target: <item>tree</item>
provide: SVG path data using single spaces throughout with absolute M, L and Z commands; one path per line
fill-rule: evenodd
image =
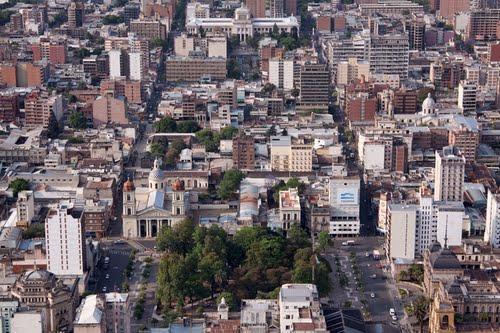
M 188 121 L 183 121 L 178 124 L 177 127 L 177 132 L 182 133 L 194 133 L 200 130 L 200 128 L 197 122 L 192 120 L 186 120 Z
M 227 282 L 227 273 L 226 269 L 225 264 L 214 252 L 209 252 L 211 253 L 204 254 L 200 260 L 198 266 L 198 271 L 200 272 L 202 281 L 209 285 L 211 293 L 211 297 L 213 298 L 217 287 L 220 287 Z
M 68 119 L 68 124 L 71 128 L 78 129 L 86 129 L 87 127 L 87 120 L 83 113 L 78 111 L 74 111 L 76 112 L 72 112 Z
M 240 79 L 242 75 L 242 73 L 238 62 L 234 59 L 230 59 L 227 63 L 227 74 L 228 78 L 236 79 Z
M 14 180 L 9 184 L 9 188 L 11 188 L 13 193 L 13 196 L 17 198 L 19 192 L 30 189 L 29 188 L 29 183 L 26 179 L 20 178 Z
M 22 238 L 25 239 L 41 238 L 45 237 L 45 228 L 44 224 L 38 223 L 33 223 L 25 230 L 23 230 L 22 234 Z
M 209 152 L 217 152 L 219 149 L 220 140 L 220 136 L 219 133 L 215 133 L 212 131 L 208 129 L 204 129 L 202 130 L 197 132 L 196 135 L 198 142 L 205 146 L 206 151 Z
M 165 149 L 163 145 L 159 143 L 152 143 L 149 148 L 151 153 L 154 157 L 163 158 L 165 155 Z
M 124 18 L 120 16 L 114 15 L 105 15 L 102 19 L 102 23 L 106 25 L 116 25 L 124 22 Z
M 408 273 L 406 271 L 402 270 L 401 272 L 400 270 L 399 276 L 399 280 L 402 281 L 407 281 L 408 279 Z
M 155 129 L 156 133 L 173 133 L 177 132 L 177 124 L 173 119 L 169 117 L 165 117 L 155 123 Z
M 413 308 L 414 314 L 420 326 L 420 333 L 424 333 L 424 321 L 426 316 L 428 315 L 430 303 L 430 300 L 424 296 L 419 296 L 413 303 Z
M 10 18 L 11 15 L 14 14 L 14 11 L 10 10 L 1 10 L 0 13 L 0 25 L 3 26 L 9 22 Z
M 76 51 L 75 56 L 80 59 L 82 59 L 90 56 L 91 54 L 91 53 L 87 48 L 81 47 Z
M 244 174 L 239 170 L 233 169 L 225 172 L 223 179 L 220 184 L 219 188 L 217 192 L 220 197 L 225 200 L 229 199 L 234 192 L 239 189 L 240 184 L 244 177 Z
M 238 133 L 238 129 L 232 126 L 226 126 L 228 127 L 224 127 L 220 132 L 220 139 L 225 140 L 229 140 L 233 139 L 236 134 Z
M 322 231 L 318 234 L 316 250 L 320 253 L 324 252 L 326 249 L 330 244 L 331 238 L 330 240 L 330 236 L 327 231 Z
M 297 48 L 297 40 L 292 37 L 288 36 L 281 39 L 281 44 L 288 50 L 292 50 Z
M 193 248 L 194 244 L 193 235 L 195 231 L 195 223 L 190 219 L 185 219 L 171 228 L 162 228 L 156 240 L 157 244 L 157 248 L 161 251 L 167 251 L 181 254 L 185 255 Z
M 230 292 L 224 291 L 226 292 L 221 292 L 217 298 L 217 304 L 221 304 L 220 303 L 223 297 L 230 311 L 235 309 L 236 307 L 236 301 L 234 295 Z

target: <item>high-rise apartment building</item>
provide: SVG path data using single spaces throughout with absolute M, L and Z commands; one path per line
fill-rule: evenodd
M 268 81 L 274 85 L 279 89 L 290 90 L 294 88 L 294 68 L 295 64 L 293 59 L 269 59 L 269 69 L 268 74 L 269 78 Z
M 163 40 L 166 39 L 167 30 L 165 25 L 163 25 L 160 21 L 152 20 L 145 20 L 137 19 L 139 20 L 134 20 L 130 22 L 130 31 L 135 33 L 139 37 L 144 38 L 149 40 L 153 40 L 158 38 Z
M 129 58 L 129 78 L 132 80 L 139 80 L 137 81 L 143 80 L 145 75 L 144 71 L 143 60 L 141 53 L 137 52 L 131 52 L 128 54 Z
M 500 29 L 498 23 L 500 20 L 500 7 L 495 9 L 485 9 L 473 10 L 470 14 L 466 34 L 469 39 L 482 39 L 491 40 L 500 39 Z
M 449 201 L 462 202 L 463 199 L 465 168 L 465 157 L 455 146 L 448 146 L 439 151 L 436 150 L 435 154 L 436 158 L 434 174 L 434 201 Z
M 84 232 L 83 209 L 79 209 L 69 202 L 60 202 L 57 208 L 52 209 L 49 213 L 46 220 L 45 225 L 46 245 L 48 270 L 56 275 L 83 275 L 86 267 Z
M 20 228 L 27 228 L 30 226 L 32 218 L 35 216 L 34 191 L 22 191 L 18 193 L 17 206 L 16 204 L 17 216 L 16 226 Z
M 456 13 L 469 11 L 470 7 L 470 0 L 439 0 L 439 16 L 440 16 L 448 20 L 454 19 L 453 18 Z
M 326 65 L 320 64 L 306 63 L 300 67 L 300 101 L 297 108 L 304 110 L 328 110 L 330 95 L 330 78 L 329 71 Z
M 377 74 L 395 74 L 399 75 L 401 80 L 405 80 L 408 78 L 409 58 L 409 48 L 408 35 L 406 34 L 390 34 L 378 36 L 372 36 L 371 39 L 369 52 L 370 72 Z
M 169 57 L 166 61 L 166 80 L 174 82 L 177 81 L 184 81 L 195 82 L 204 79 L 208 79 L 218 81 L 226 79 L 227 72 L 226 63 L 226 59 L 220 58 L 187 57 Z
M 114 79 L 122 77 L 129 77 L 129 59 L 128 55 L 126 51 L 121 49 L 113 49 L 108 52 L 109 60 L 109 75 L 110 79 Z
M 335 177 L 330 178 L 329 191 L 330 214 L 329 225 L 329 235 L 336 237 L 355 237 L 359 235 L 360 231 L 360 180 L 358 175 L 353 176 Z
M 284 0 L 266 0 L 268 13 L 268 16 L 274 18 L 279 18 L 283 17 L 284 13 Z
M 67 16 L 68 14 L 68 25 L 71 29 L 72 28 L 82 27 L 84 19 L 84 10 L 85 12 L 84 4 L 80 2 L 73 2 L 69 4 Z
M 408 33 L 409 45 L 409 50 L 417 50 L 421 51 L 424 50 L 425 44 L 425 29 L 426 25 L 424 21 L 423 15 L 417 15 L 413 14 L 410 19 L 405 22 L 405 26 Z
M 33 61 L 40 61 L 44 59 L 54 65 L 59 64 L 64 64 L 66 61 L 66 47 L 65 43 L 61 42 L 42 41 L 39 43 L 30 44 L 30 48 L 33 54 Z
M 116 79 L 114 80 L 102 80 L 100 86 L 100 93 L 104 96 L 108 95 L 116 98 L 121 97 L 125 97 L 128 103 L 141 104 L 142 102 L 142 93 L 141 82 L 137 81 L 133 81 L 122 79 Z
M 346 61 L 342 61 L 338 63 L 337 68 L 337 73 L 336 77 L 337 85 L 346 85 L 350 83 L 355 79 L 360 79 L 364 76 L 367 80 L 370 76 L 370 65 L 368 61 L 360 60 L 354 58 L 350 58 Z
M 140 15 L 140 5 L 136 3 L 130 3 L 124 6 L 123 18 L 124 16 L 124 21 L 128 26 L 131 21 L 138 19 Z
M 8 123 L 15 121 L 17 115 L 19 111 L 19 104 L 18 95 L 14 93 L 8 93 L 4 94 L 0 94 L 0 121 Z
M 266 15 L 266 0 L 246 0 L 245 2 L 247 7 L 250 12 L 251 16 L 254 18 L 258 18 L 265 17 Z
M 285 284 L 281 286 L 278 299 L 279 311 L 279 323 L 280 327 L 279 331 L 282 333 L 289 333 L 307 330 L 313 332 L 326 331 L 326 325 L 325 318 L 322 313 L 321 306 L 319 299 L 319 294 L 316 285 L 312 284 Z
M 233 139 L 233 151 L 232 155 L 234 167 L 241 170 L 253 170 L 255 167 L 255 146 L 254 138 L 250 136 L 245 136 L 241 135 Z
M 463 114 L 468 115 L 475 115 L 476 113 L 477 86 L 475 83 L 467 81 L 461 81 L 458 88 L 458 107 L 462 110 Z
M 476 152 L 479 145 L 480 138 L 480 134 L 477 128 L 473 128 L 472 126 L 467 126 L 463 124 L 457 124 L 451 126 L 449 130 L 449 139 L 448 141 L 449 145 L 456 147 L 464 156 L 467 162 L 471 163 L 476 161 Z
M 128 120 L 126 115 L 127 113 L 127 104 L 124 98 L 122 97 L 115 98 L 109 95 L 107 96 L 100 96 L 94 101 L 92 110 L 93 120 L 94 126 L 104 125 L 109 123 L 120 124 L 127 124 Z
M 486 218 L 486 224 L 484 237 L 484 241 L 489 244 L 495 248 L 500 248 L 500 193 L 496 193 L 491 191 L 491 189 L 488 189 L 487 199 Z
M 26 96 L 25 101 L 25 123 L 26 127 L 31 129 L 39 127 L 46 129 L 50 127 L 52 121 L 61 121 L 64 112 L 63 105 L 63 99 L 61 95 L 48 95 L 46 92 L 34 91 Z

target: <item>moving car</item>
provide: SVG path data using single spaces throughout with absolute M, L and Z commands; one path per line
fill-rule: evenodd
M 391 317 L 393 321 L 397 321 L 397 316 L 394 315 Z
M 371 293 L 370 296 L 371 298 L 375 298 L 375 294 L 373 293 Z
M 390 308 L 389 312 L 391 316 L 394 316 L 395 315 L 395 311 L 394 308 Z

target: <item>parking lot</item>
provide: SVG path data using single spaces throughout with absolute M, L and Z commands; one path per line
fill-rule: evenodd
M 383 240 L 379 237 L 364 237 L 355 240 L 355 245 L 346 246 L 341 244 L 346 240 L 335 240 L 334 248 L 328 252 L 327 258 L 333 270 L 331 277 L 334 285 L 330 298 L 335 306 L 342 307 L 349 304 L 353 307 L 361 309 L 367 319 L 367 326 L 370 332 L 401 332 L 402 318 L 403 314 L 401 305 L 399 301 L 397 289 L 391 280 L 389 274 L 384 270 L 385 260 L 375 260 L 372 255 L 374 249 L 381 250 Z M 394 308 L 398 319 L 394 321 L 389 313 L 390 308 Z M 357 282 L 357 276 L 361 278 Z M 357 269 L 359 273 L 355 274 Z

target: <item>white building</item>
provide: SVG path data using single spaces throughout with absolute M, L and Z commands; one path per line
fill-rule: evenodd
M 297 188 L 291 188 L 279 192 L 279 209 L 281 229 L 285 231 L 289 230 L 292 225 L 296 224 L 300 225 L 301 219 L 301 210 L 300 199 Z
M 360 231 L 360 180 L 358 176 L 348 177 L 330 178 L 329 194 L 330 198 L 330 220 L 329 233 L 331 236 L 344 237 L 349 237 L 358 236 Z
M 280 290 L 278 302 L 280 313 L 280 333 L 289 333 L 299 331 L 306 332 L 327 332 L 325 319 L 321 310 L 321 305 L 319 300 L 319 296 L 316 285 L 310 284 L 283 284 Z
M 112 292 L 105 294 L 105 298 L 106 304 L 105 308 L 106 322 L 106 332 L 131 333 L 130 312 L 130 298 L 128 293 L 122 293 Z
M 367 81 L 370 77 L 370 65 L 368 61 L 359 60 L 356 58 L 350 58 L 346 61 L 342 61 L 338 63 L 337 68 L 337 85 L 345 85 L 349 84 L 352 80 L 357 79 L 361 79 L 363 76 Z M 398 85 L 399 83 L 399 75 L 398 77 Z
M 227 40 L 226 36 L 213 36 L 215 37 L 211 37 L 207 38 L 208 48 L 208 57 L 216 57 L 227 58 Z
M 193 19 L 202 18 L 209 18 L 210 16 L 210 6 L 211 5 L 207 4 L 196 2 L 191 2 L 187 4 L 186 9 L 186 22 L 188 22 Z
M 385 167 L 385 152 L 386 148 L 384 143 L 380 142 L 366 142 L 363 148 L 364 166 L 365 170 L 383 170 Z
M 294 61 L 291 59 L 269 59 L 269 70 L 268 74 L 269 76 L 268 81 L 272 84 L 276 86 L 276 88 L 286 90 L 290 90 L 294 88 Z
M 224 33 L 228 36 L 238 36 L 241 41 L 245 41 L 248 37 L 252 37 L 255 34 L 267 34 L 273 31 L 273 27 L 277 27 L 279 33 L 298 33 L 299 27 L 299 23 L 296 17 L 292 16 L 283 18 L 252 18 L 248 9 L 243 3 L 241 8 L 236 9 L 234 18 L 202 18 L 192 19 L 186 23 L 186 28 L 189 33 L 197 35 L 201 29 L 209 35 L 214 35 L 220 33 Z
M 143 79 L 143 71 L 144 67 L 142 63 L 143 59 L 141 53 L 137 52 L 130 52 L 129 55 L 129 77 L 131 80 L 135 80 L 139 81 Z
M 34 208 L 34 195 L 33 191 L 22 191 L 18 193 L 17 206 L 16 205 L 17 214 L 17 219 L 16 226 L 21 227 L 28 227 L 31 223 L 31 221 L 35 214 Z
M 390 204 L 387 224 L 388 234 L 386 240 L 386 247 L 389 258 L 396 258 L 413 259 L 418 256 L 420 256 L 436 241 L 449 246 L 460 246 L 462 238 L 462 227 L 464 216 L 464 207 L 462 202 L 450 202 L 434 201 L 429 188 L 421 187 L 419 204 Z
M 500 248 L 500 194 L 491 192 L 491 190 L 488 190 L 487 206 L 486 213 L 486 225 L 484 237 L 484 241 L 489 244 L 496 248 Z
M 409 58 L 409 43 L 407 34 L 386 34 L 388 35 L 373 36 L 371 37 L 369 53 L 370 72 L 376 74 L 398 74 L 401 80 L 405 80 L 408 78 Z
M 56 275 L 83 275 L 85 267 L 84 232 L 82 222 L 82 216 L 83 210 L 74 207 L 72 203 L 63 201 L 56 208 L 51 210 L 48 215 L 45 224 L 46 246 L 47 261 L 48 265 L 47 269 Z
M 435 185 L 434 198 L 435 201 L 452 201 L 463 202 L 463 195 L 465 171 L 465 158 L 461 152 L 454 146 L 447 146 L 441 151 L 436 150 L 435 155 L 436 159 L 435 163 L 434 178 Z
M 20 303 L 16 300 L 12 300 L 7 299 L 3 300 L 0 300 L 0 333 L 16 333 L 12 329 L 12 319 L 14 315 L 18 309 Z
M 194 51 L 195 47 L 194 45 L 195 43 L 195 38 L 193 37 L 189 37 L 187 34 L 183 33 L 180 35 L 175 37 L 174 40 L 174 51 L 176 56 L 181 56 L 185 57 L 189 56 L 190 52 Z
M 108 52 L 109 60 L 109 75 L 110 79 L 115 79 L 124 76 L 124 72 L 122 54 L 122 50 L 113 49 Z
M 474 82 L 466 81 L 462 81 L 459 83 L 458 96 L 458 106 L 464 114 L 468 114 L 472 113 L 475 114 L 476 110 L 477 88 L 477 84 Z

